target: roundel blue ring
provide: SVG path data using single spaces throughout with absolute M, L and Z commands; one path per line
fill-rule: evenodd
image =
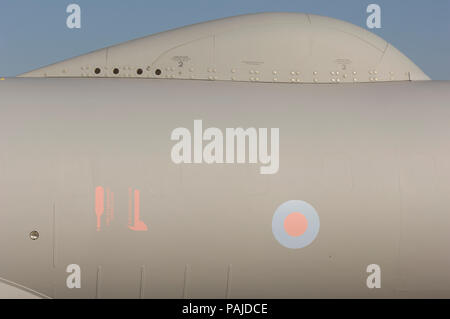
M 297 200 L 291 200 L 286 202 L 285 202 L 278 207 L 273 216 L 272 223 L 272 231 L 275 238 L 282 246 L 293 249 L 302 248 L 312 243 L 318 234 L 320 226 L 320 219 L 314 207 L 305 201 Z M 308 226 L 306 230 L 302 235 L 295 237 L 288 234 L 284 228 L 284 222 L 287 216 L 295 212 L 299 212 L 305 216 L 308 222 Z

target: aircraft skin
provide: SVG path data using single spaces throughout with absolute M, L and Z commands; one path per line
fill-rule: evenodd
M 450 147 L 450 82 L 433 81 L 337 84 L 301 84 L 146 79 L 8 78 L 0 82 L 0 263 L 1 290 L 18 284 L 39 297 L 68 298 L 450 298 L 450 213 Z M 262 163 L 174 163 L 170 155 L 177 142 L 170 137 L 175 128 L 187 128 L 192 134 L 195 120 L 202 120 L 203 132 L 208 128 L 274 128 L 279 128 L 279 169 L 272 174 L 261 174 Z M 290 249 L 277 242 L 272 229 L 274 214 L 280 205 L 291 200 L 302 200 L 312 205 L 320 218 L 320 229 L 315 239 L 304 248 Z M 381 288 L 367 287 L 367 265 L 378 264 L 381 270 Z M 77 264 L 81 270 L 81 288 L 67 288 L 67 266 Z M 30 231 L 39 231 L 39 239 L 30 240 Z M 134 223 L 137 200 L 140 223 Z

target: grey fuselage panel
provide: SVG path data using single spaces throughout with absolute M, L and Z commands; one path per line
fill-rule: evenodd
M 332 298 L 450 297 L 450 200 L 450 82 L 427 81 L 356 84 L 294 84 L 148 79 L 46 79 L 6 78 L 0 85 L 0 277 L 51 298 Z M 227 128 L 279 128 L 279 168 L 274 174 L 261 174 L 262 163 L 243 163 L 174 163 L 171 153 L 176 142 L 170 138 L 174 129 L 183 127 L 193 133 L 195 120 L 202 120 L 203 130 L 213 127 L 225 132 Z M 272 220 L 277 207 L 291 199 L 311 203 L 320 217 L 320 231 L 312 244 L 300 249 L 288 249 L 275 240 L 272 230 Z M 381 266 L 381 288 L 368 289 L 366 267 L 372 264 Z M 79 265 L 81 272 L 81 288 L 68 288 L 68 265 Z M 40 233 L 38 240 L 29 239 L 32 231 Z M 100 196 L 102 209 L 98 224 L 97 216 Z M 136 225 L 136 200 L 141 214 Z

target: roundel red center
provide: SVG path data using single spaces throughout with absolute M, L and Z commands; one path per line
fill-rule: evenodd
M 287 234 L 291 236 L 296 237 L 300 236 L 306 231 L 308 226 L 308 222 L 305 216 L 302 214 L 298 212 L 293 212 L 286 217 L 284 221 L 284 228 Z

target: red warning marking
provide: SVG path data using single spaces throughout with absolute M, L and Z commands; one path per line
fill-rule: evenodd
M 134 190 L 134 224 L 129 223 L 129 228 L 135 231 L 147 231 L 148 228 L 146 224 L 141 220 L 140 219 L 140 193 L 138 189 Z M 131 194 L 130 192 L 130 196 L 131 198 Z
M 98 186 L 95 190 L 95 213 L 97 217 L 97 231 L 100 231 L 101 227 L 101 217 L 105 211 L 106 223 L 106 227 L 115 219 L 114 212 L 114 193 L 108 188 L 106 188 L 106 195 L 105 190 L 102 186 Z M 147 231 L 148 229 L 147 225 L 140 218 L 140 191 L 136 189 L 134 191 L 134 198 L 133 195 L 133 189 L 129 187 L 128 191 L 129 195 L 128 208 L 128 226 L 131 230 L 138 231 Z M 106 204 L 105 201 L 105 194 L 106 196 Z M 133 202 L 134 204 L 134 212 L 133 209 Z
M 106 190 L 106 224 L 109 225 L 110 219 L 110 190 L 108 187 Z
M 95 211 L 97 218 L 97 231 L 100 231 L 101 225 L 101 217 L 104 211 L 104 191 L 103 187 L 99 186 L 98 186 L 95 191 Z
M 111 221 L 114 220 L 114 192 L 111 192 L 111 202 L 110 213 L 110 217 Z

